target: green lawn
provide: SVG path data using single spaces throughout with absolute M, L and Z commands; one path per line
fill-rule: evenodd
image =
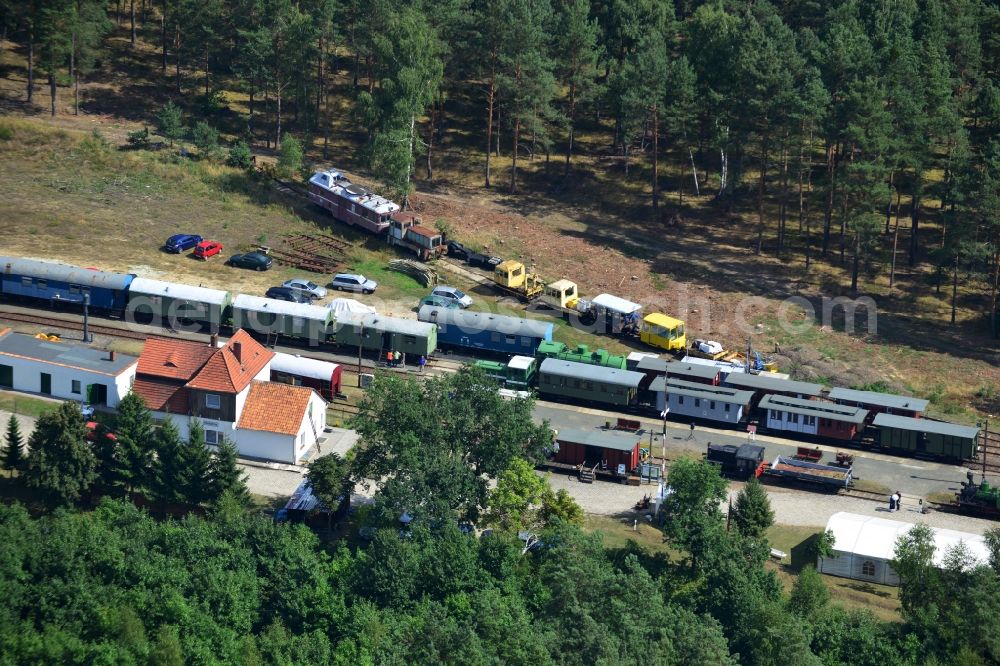
M 32 397 L 21 394 L 10 392 L 0 392 L 0 411 L 9 412 L 29 417 L 36 418 L 46 413 L 55 411 L 59 406 L 59 402 Z

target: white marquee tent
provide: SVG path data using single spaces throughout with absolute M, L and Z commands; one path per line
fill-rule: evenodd
M 833 557 L 823 558 L 817 563 L 818 570 L 822 573 L 887 585 L 899 585 L 899 578 L 889 563 L 893 557 L 896 540 L 913 528 L 914 524 L 879 517 L 842 512 L 831 515 L 826 529 L 833 532 L 835 540 Z M 951 548 L 963 542 L 973 556 L 981 563 L 988 563 L 989 556 L 985 541 L 980 535 L 947 529 L 931 528 L 934 534 L 935 546 L 934 563 L 940 565 Z
M 375 309 L 356 300 L 347 298 L 336 298 L 331 301 L 328 306 L 337 321 L 345 321 L 362 315 L 371 314 L 377 314 Z

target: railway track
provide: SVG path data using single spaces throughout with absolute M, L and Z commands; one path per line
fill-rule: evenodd
M 0 318 L 9 321 L 30 324 L 35 324 L 46 327 L 46 333 L 56 333 L 58 329 L 77 331 L 83 331 L 83 322 L 68 320 L 40 315 L 32 315 L 4 310 L 0 310 Z M 144 332 L 132 331 L 124 328 L 120 328 L 99 324 L 94 324 L 91 320 L 88 324 L 89 333 L 133 340 L 144 340 L 149 337 L 169 337 Z

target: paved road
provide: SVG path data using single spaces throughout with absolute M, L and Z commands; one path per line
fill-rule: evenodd
M 966 467 L 907 458 L 903 458 L 874 452 L 855 450 L 854 477 L 911 495 L 923 497 L 935 492 L 956 492 L 966 477 Z M 666 452 L 668 458 L 675 457 L 681 452 L 703 455 L 708 443 L 727 444 L 740 444 L 747 441 L 747 435 L 734 430 L 726 430 L 697 426 L 692 437 L 687 425 L 667 422 Z M 552 402 L 538 401 L 535 411 L 535 419 L 540 422 L 546 418 L 554 428 L 596 428 L 604 426 L 607 421 L 615 422 L 619 414 L 600 410 L 575 407 Z M 776 455 L 793 455 L 800 443 L 771 436 L 758 435 L 755 441 L 765 447 L 765 459 L 772 459 Z M 641 421 L 647 430 L 643 433 L 647 442 L 652 438 L 652 453 L 659 456 L 662 449 L 662 420 L 629 416 Z M 824 459 L 831 460 L 838 447 L 817 445 L 824 453 Z

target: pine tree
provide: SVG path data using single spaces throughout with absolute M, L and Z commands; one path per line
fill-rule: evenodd
M 164 138 L 168 139 L 170 146 L 173 146 L 175 141 L 183 137 L 185 130 L 180 109 L 169 100 L 161 109 L 156 116 L 158 131 Z
M 116 493 L 123 486 L 123 478 L 121 474 L 123 466 L 120 446 L 115 436 L 104 424 L 97 423 L 90 436 L 93 449 L 97 462 L 97 474 L 100 485 L 105 493 Z
M 119 403 L 116 435 L 118 443 L 120 468 L 117 473 L 126 491 L 130 493 L 145 488 L 149 488 L 154 480 L 152 475 L 153 467 L 154 434 L 152 418 L 142 398 L 130 391 Z
M 763 538 L 767 530 L 774 523 L 774 514 L 771 508 L 767 494 L 762 485 L 756 478 L 752 478 L 738 494 L 733 509 L 732 519 L 737 531 L 745 537 L 758 540 Z
M 67 400 L 57 410 L 43 415 L 37 420 L 35 429 L 29 440 L 29 452 L 23 475 L 26 486 L 36 490 L 44 502 L 51 506 L 67 506 L 79 501 L 90 488 L 96 479 L 97 462 L 92 449 L 86 439 L 86 426 L 77 403 Z
M 11 414 L 8 421 L 3 450 L 0 454 L 3 469 L 8 470 L 12 477 L 14 471 L 20 470 L 24 461 L 24 443 L 19 423 L 15 415 Z
M 247 476 L 238 466 L 238 451 L 233 443 L 221 437 L 211 461 L 210 503 L 216 505 L 223 496 L 227 496 L 240 504 L 245 505 L 249 503 L 250 498 L 246 483 Z
M 190 425 L 188 441 L 181 446 L 181 455 L 183 462 L 180 492 L 186 503 L 196 506 L 210 499 L 212 495 L 211 480 L 211 457 L 205 442 L 204 429 L 199 420 L 192 420 Z
M 597 89 L 595 68 L 598 55 L 598 26 L 596 20 L 590 18 L 590 2 L 586 0 L 567 0 L 558 6 L 558 25 L 554 54 L 557 59 L 556 66 L 560 81 L 567 91 L 566 105 L 563 117 L 567 138 L 564 173 L 568 176 L 573 149 L 576 119 L 579 105 L 589 101 Z
M 185 502 L 184 486 L 185 478 L 185 457 L 179 431 L 170 418 L 164 420 L 156 432 L 153 440 L 156 456 L 149 485 L 149 490 L 153 500 L 161 504 L 161 510 L 165 515 L 168 504 Z

